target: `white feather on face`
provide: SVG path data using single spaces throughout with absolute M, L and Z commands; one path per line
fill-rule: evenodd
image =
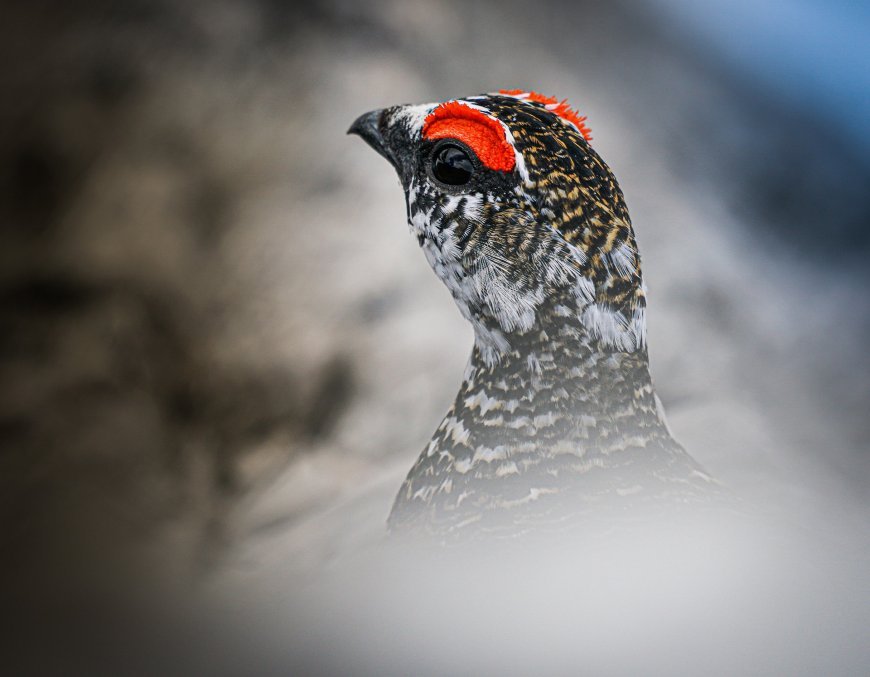
M 407 130 L 411 139 L 420 139 L 422 130 L 426 118 L 438 104 L 436 103 L 427 103 L 429 104 L 408 105 L 395 108 L 391 118 L 390 124 L 402 124 Z

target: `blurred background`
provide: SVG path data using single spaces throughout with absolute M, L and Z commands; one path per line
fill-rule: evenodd
M 862 2 L 712 0 L 504 1 L 199 0 L 9 1 L 0 12 L 0 575 L 9 591 L 54 590 L 114 590 L 123 594 L 235 580 L 315 571 L 341 551 L 380 537 L 395 490 L 454 397 L 473 336 L 406 231 L 402 194 L 391 167 L 345 129 L 364 111 L 403 102 L 436 101 L 504 88 L 527 88 L 564 98 L 589 119 L 595 146 L 621 181 L 637 232 L 650 296 L 649 337 L 652 371 L 676 436 L 715 476 L 745 496 L 800 521 L 808 513 L 866 525 L 870 386 L 870 47 L 870 7 Z

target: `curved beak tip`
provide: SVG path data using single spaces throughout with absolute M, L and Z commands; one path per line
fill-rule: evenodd
M 347 131 L 347 134 L 355 134 L 368 141 L 371 136 L 380 139 L 381 135 L 379 130 L 380 110 L 375 110 L 359 116 L 351 125 Z
M 381 124 L 382 110 L 374 110 L 358 117 L 351 125 L 346 134 L 352 134 L 360 136 L 366 143 L 395 166 L 397 166 L 392 154 L 387 147 L 385 140 L 381 131 Z

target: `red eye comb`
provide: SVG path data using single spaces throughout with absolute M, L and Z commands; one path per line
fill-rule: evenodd
M 499 121 L 482 111 L 457 101 L 452 101 L 437 106 L 425 119 L 422 131 L 423 137 L 431 140 L 445 138 L 453 138 L 463 142 L 470 147 L 485 166 L 494 170 L 506 172 L 513 170 L 516 160 L 513 147 L 506 137 L 505 130 Z
M 499 93 L 505 95 L 542 104 L 550 111 L 562 118 L 572 123 L 578 130 L 587 142 L 592 141 L 591 130 L 585 123 L 586 116 L 579 116 L 577 112 L 570 108 L 566 100 L 559 101 L 554 97 L 549 97 L 536 92 L 529 92 L 519 89 L 512 90 L 499 90 Z

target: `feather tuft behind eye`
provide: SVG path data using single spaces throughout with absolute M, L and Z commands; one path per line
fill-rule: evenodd
M 541 104 L 548 110 L 563 119 L 574 125 L 587 142 L 592 141 L 591 129 L 585 124 L 586 116 L 581 116 L 569 106 L 566 99 L 560 101 L 556 98 L 543 95 L 534 91 L 527 92 L 520 89 L 515 89 L 511 90 L 499 90 L 499 94 L 513 97 L 517 99 L 528 101 Z

